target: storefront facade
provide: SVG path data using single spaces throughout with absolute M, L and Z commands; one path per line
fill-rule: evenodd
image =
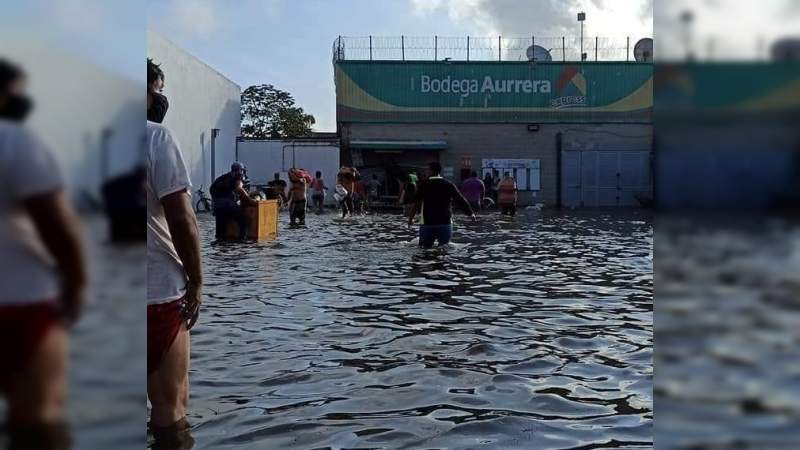
M 337 118 L 342 148 L 342 160 L 389 179 L 436 159 L 443 164 L 445 175 L 458 184 L 472 172 L 502 174 L 508 172 L 518 180 L 521 204 L 543 203 L 547 206 L 623 206 L 636 203 L 635 197 L 651 195 L 650 158 L 652 151 L 652 65 L 639 63 L 582 63 L 478 62 L 339 61 L 334 64 L 336 80 Z

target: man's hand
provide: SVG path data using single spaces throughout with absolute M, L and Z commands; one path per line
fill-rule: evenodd
M 190 330 L 196 322 L 199 315 L 199 311 L 202 300 L 202 285 L 198 283 L 190 283 L 187 285 L 186 300 L 186 310 L 187 330 Z
M 473 213 L 470 217 L 470 218 L 473 222 L 477 222 L 478 220 L 477 216 Z
M 60 190 L 35 196 L 25 200 L 24 205 L 30 215 L 43 242 L 56 261 L 62 282 L 60 296 L 62 312 L 68 325 L 74 323 L 78 318 L 85 302 L 86 270 L 86 264 L 84 258 L 82 238 L 79 222 L 63 190 Z

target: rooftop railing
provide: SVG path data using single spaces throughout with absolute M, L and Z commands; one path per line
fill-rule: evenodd
M 340 61 L 529 61 L 532 55 L 536 61 L 546 61 L 548 56 L 552 62 L 581 61 L 634 61 L 634 46 L 638 40 L 630 37 L 584 37 L 582 41 L 577 37 L 540 37 L 536 36 L 524 37 L 474 37 L 470 36 L 458 37 L 436 36 L 423 37 L 415 36 L 340 36 L 333 42 L 333 61 Z M 530 55 L 529 48 L 537 49 L 537 53 Z

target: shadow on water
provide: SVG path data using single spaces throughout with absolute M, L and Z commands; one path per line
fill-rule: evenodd
M 204 312 L 193 333 L 191 422 L 198 448 L 466 448 L 477 445 L 493 448 L 649 448 L 652 444 L 652 220 L 643 212 L 608 212 L 566 213 L 526 211 L 514 220 L 485 214 L 478 223 L 457 221 L 453 246 L 424 252 L 414 245 L 415 233 L 397 216 L 369 216 L 349 221 L 333 221 L 333 215 L 309 215 L 307 228 L 280 230 L 279 244 L 213 244 L 213 218 L 201 217 L 206 277 Z

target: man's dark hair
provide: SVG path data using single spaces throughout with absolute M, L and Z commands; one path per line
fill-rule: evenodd
M 478 175 L 476 171 L 472 171 L 471 173 L 471 177 L 476 178 L 478 177 Z
M 316 174 L 315 174 L 317 178 L 321 178 L 322 174 L 321 171 L 316 171 Z
M 150 86 L 159 79 L 164 80 L 165 76 L 163 71 L 160 67 L 160 64 L 155 64 L 151 58 L 147 58 L 147 81 L 148 87 Z
M 442 171 L 442 167 L 440 163 L 436 161 L 429 163 L 429 168 L 433 175 L 440 175 Z
M 0 58 L 0 93 L 5 93 L 13 82 L 26 76 L 25 72 L 18 66 L 4 59 Z
M 509 177 L 510 176 L 510 172 L 505 172 L 504 175 L 505 177 Z

